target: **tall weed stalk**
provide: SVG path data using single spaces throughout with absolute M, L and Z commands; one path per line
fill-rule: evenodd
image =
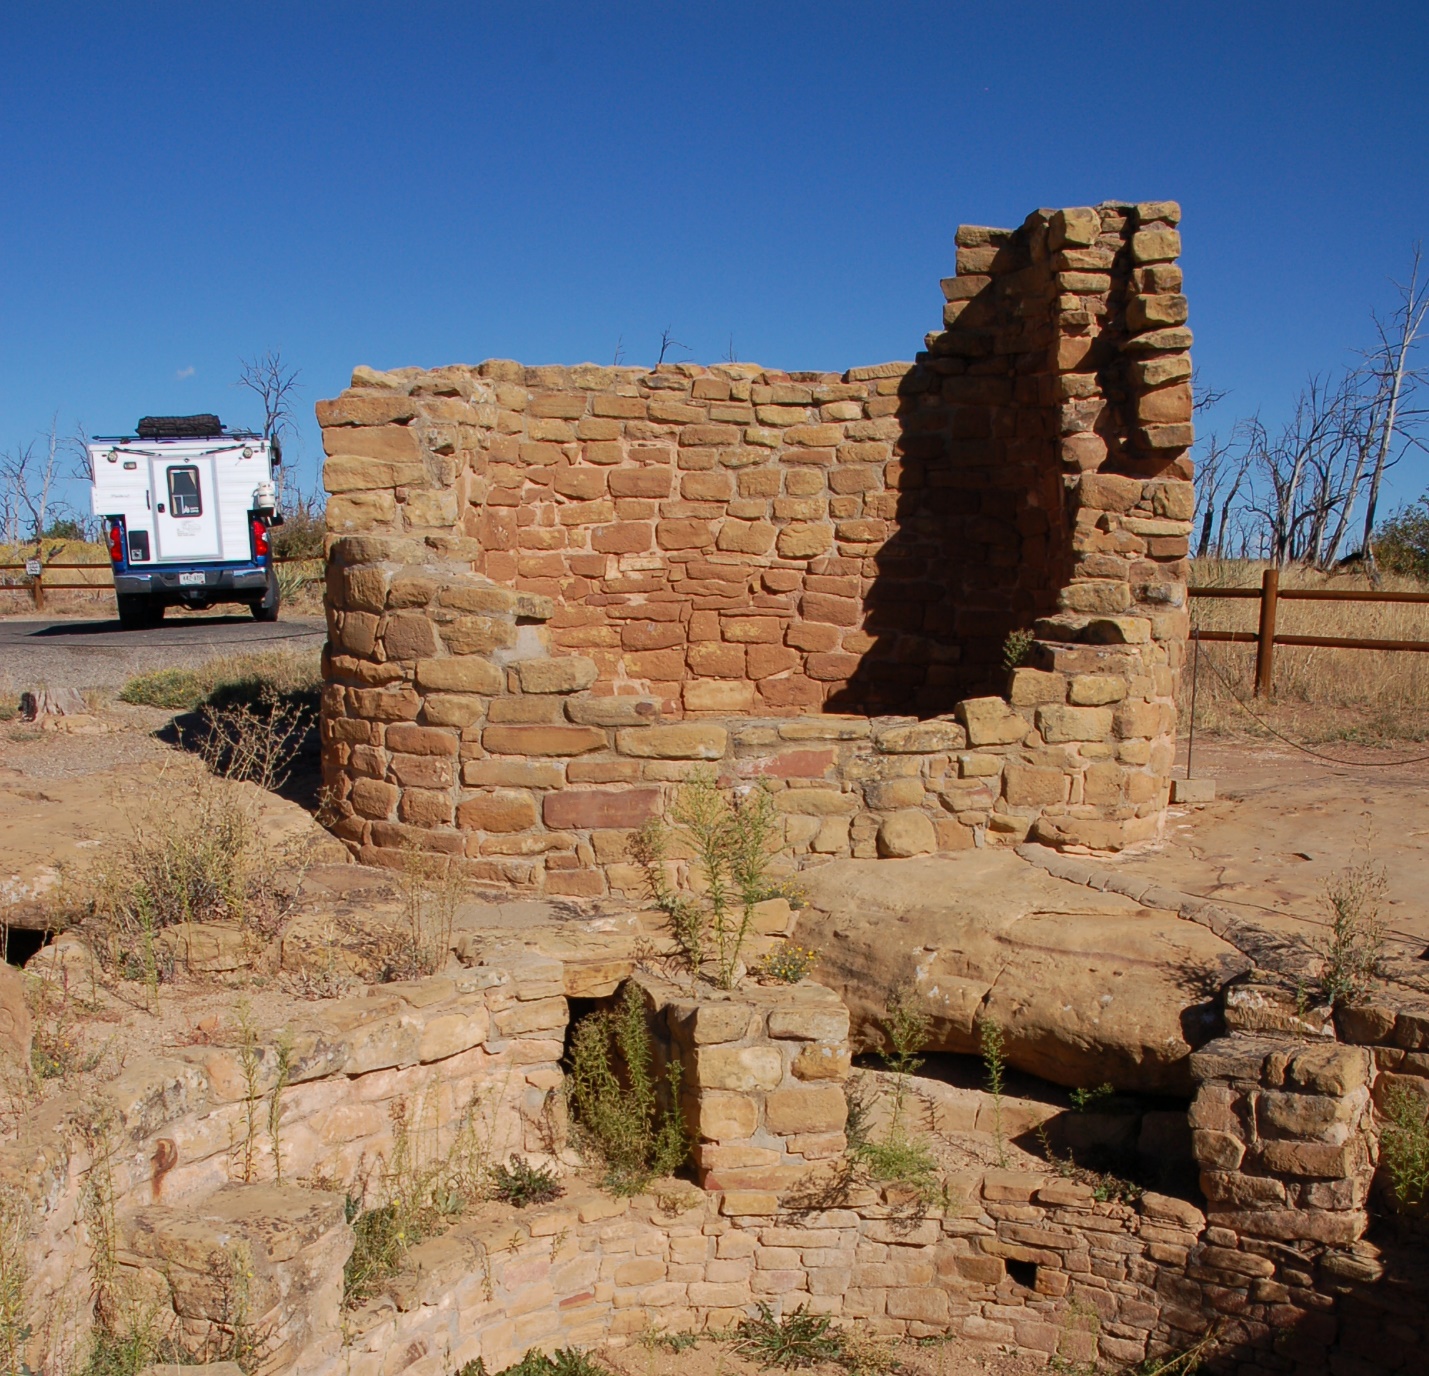
M 644 870 L 651 899 L 665 914 L 672 934 L 692 974 L 706 973 L 720 989 L 734 989 L 741 971 L 741 950 L 753 923 L 754 907 L 770 894 L 770 865 L 778 823 L 771 793 L 762 785 L 726 794 L 709 771 L 697 771 L 681 786 L 667 823 L 652 819 L 635 835 L 630 854 Z M 669 860 L 676 845 L 689 853 L 700 880 L 700 894 L 680 892 L 669 880 Z

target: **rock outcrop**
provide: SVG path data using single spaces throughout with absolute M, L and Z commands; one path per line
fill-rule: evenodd
M 1201 927 L 1121 897 L 1058 881 L 1004 851 L 981 851 L 889 862 L 837 861 L 802 876 L 811 901 L 796 926 L 794 940 L 822 952 L 816 977 L 840 992 L 852 1011 L 854 1036 L 869 1047 L 880 1045 L 879 1023 L 890 991 L 911 984 L 933 1021 L 929 1050 L 977 1053 L 979 1019 L 990 1019 L 1003 1026 L 1008 1063 L 1066 1086 L 1093 1086 L 1109 1080 L 1122 1089 L 1180 1094 L 1190 1091 L 1189 1054 L 1218 1032 L 1217 992 L 1248 963 L 1237 951 Z

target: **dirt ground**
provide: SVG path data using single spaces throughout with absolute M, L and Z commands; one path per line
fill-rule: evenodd
M 1048 1370 L 1045 1359 L 1034 1353 L 1003 1352 L 976 1345 L 931 1340 L 920 1343 L 912 1341 L 884 1342 L 865 1334 L 862 1339 L 869 1347 L 870 1368 L 882 1361 L 905 1376 L 1024 1376 Z M 682 1350 L 656 1341 L 634 1342 L 622 1348 L 603 1348 L 594 1353 L 598 1360 L 620 1376 L 755 1376 L 770 1369 L 739 1350 L 734 1341 L 705 1339 Z M 812 1376 L 850 1376 L 847 1366 L 825 1364 L 804 1368 Z

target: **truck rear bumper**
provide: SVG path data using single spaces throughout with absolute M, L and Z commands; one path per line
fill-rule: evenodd
M 141 572 L 130 570 L 113 574 L 117 594 L 148 596 L 157 594 L 191 598 L 213 597 L 227 593 L 249 592 L 261 594 L 267 589 L 268 571 L 265 566 L 242 566 L 236 567 L 193 569 L 157 569 Z M 204 582 L 180 582 L 181 575 L 191 578 L 201 572 Z

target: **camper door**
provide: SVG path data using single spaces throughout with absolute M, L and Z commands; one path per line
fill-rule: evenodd
M 213 458 L 206 456 L 162 456 L 151 459 L 151 492 L 158 559 L 169 561 L 181 560 L 199 562 L 216 560 L 220 554 L 216 483 Z

